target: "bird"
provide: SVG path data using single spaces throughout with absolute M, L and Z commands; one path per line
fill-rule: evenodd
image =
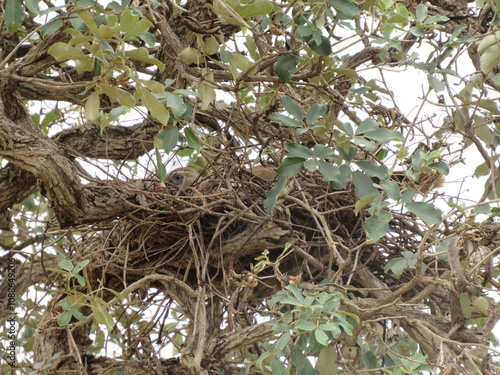
M 250 172 L 257 177 L 268 182 L 271 182 L 275 180 L 277 176 L 277 173 L 272 169 L 263 165 L 258 165 L 254 167 L 251 167 Z
M 166 181 L 177 186 L 181 190 L 188 188 L 190 186 L 198 179 L 199 175 L 196 171 L 190 168 L 184 167 L 180 167 L 182 168 L 177 168 L 171 171 L 166 177 Z
M 167 175 L 165 180 L 169 183 L 175 185 L 179 190 L 183 190 L 191 186 L 200 179 L 199 173 L 195 170 L 191 168 L 187 167 L 181 167 L 173 170 Z M 259 166 L 252 167 L 249 172 L 253 175 L 265 181 L 270 182 L 274 181 L 277 176 L 276 172 L 270 168 L 266 167 L 262 165 L 257 165 Z M 209 183 L 210 179 L 206 179 L 199 184 L 198 189 L 202 190 L 210 185 Z

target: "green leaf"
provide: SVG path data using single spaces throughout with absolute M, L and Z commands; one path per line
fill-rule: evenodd
M 16 30 L 21 27 L 22 23 L 24 19 L 25 15 L 23 7 L 21 0 L 6 0 L 5 7 L 4 20 L 7 27 L 8 31 L 12 31 Z
M 357 215 L 362 209 L 373 202 L 379 195 L 379 193 L 374 193 L 360 198 L 356 201 L 354 213 Z
M 166 169 L 164 164 L 163 163 L 161 155 L 158 149 L 155 149 L 155 153 L 157 166 L 157 174 L 158 178 L 162 183 L 163 184 L 165 180 L 166 176 Z
M 373 243 L 377 241 L 387 233 L 389 228 L 389 223 L 392 218 L 391 212 L 383 211 L 379 211 L 374 215 L 370 217 L 364 222 L 363 226 L 367 234 L 369 241 Z
M 125 296 L 118 292 L 112 289 L 108 288 L 103 288 L 114 295 L 122 302 L 125 300 Z
M 235 54 L 225 49 L 224 49 L 219 52 L 222 62 L 226 63 L 226 64 L 231 62 L 234 58 Z
M 294 297 L 290 295 L 285 295 L 279 298 L 279 302 L 283 304 L 295 306 L 299 306 L 303 307 L 304 305 L 304 303 L 298 300 Z
M 187 47 L 181 51 L 178 56 L 180 60 L 186 63 L 195 64 L 197 64 L 204 59 L 200 52 L 196 49 L 191 47 Z
M 287 375 L 288 373 L 284 364 L 278 359 L 274 357 L 273 357 L 270 362 L 271 368 L 273 375 Z
M 428 25 L 432 25 L 442 23 L 448 22 L 450 19 L 449 17 L 441 15 L 437 15 L 429 18 L 424 21 L 424 24 Z
M 457 209 L 462 215 L 467 216 L 468 216 L 469 210 L 465 210 L 463 206 L 455 203 L 451 197 L 447 202 L 449 207 Z
M 199 93 L 192 91 L 184 89 L 177 89 L 173 91 L 174 94 L 178 94 L 184 96 L 189 96 L 200 97 Z
M 83 315 L 80 311 L 76 310 L 72 310 L 71 312 L 74 317 L 80 321 L 85 322 L 87 321 L 87 317 Z
M 346 76 L 350 78 L 352 83 L 353 82 L 356 81 L 359 77 L 359 76 L 355 70 L 347 68 L 332 68 L 332 71 L 341 75 L 342 75 Z
M 340 168 L 322 160 L 319 160 L 319 166 L 318 164 L 319 170 L 323 176 L 327 181 L 331 181 L 340 182 L 341 180 L 341 175 Z
M 62 42 L 57 42 L 48 48 L 48 53 L 54 57 L 59 63 L 64 61 L 77 59 L 85 55 L 84 54 L 83 51 L 79 48 L 74 47 Z
M 313 156 L 313 152 L 309 149 L 297 143 L 294 143 L 290 142 L 285 144 L 288 151 L 288 156 L 286 157 L 297 157 L 305 159 L 307 159 Z
M 69 260 L 61 260 L 58 264 L 62 269 L 67 271 L 70 272 L 72 271 L 74 267 L 73 263 Z
M 212 36 L 209 36 L 209 37 L 199 40 L 198 43 L 200 46 L 203 53 L 208 56 L 213 55 L 217 53 L 220 47 L 220 44 L 218 40 Z M 245 58 L 244 55 L 243 58 Z
M 85 283 L 85 279 L 80 275 L 75 275 L 76 278 L 78 283 L 82 286 L 83 286 L 87 283 Z
M 256 361 L 255 364 L 256 367 L 262 371 L 266 370 L 269 368 L 268 367 L 264 365 L 264 361 L 266 361 L 266 364 L 269 363 L 269 358 L 274 358 L 274 356 L 272 352 L 270 351 L 266 351 L 262 353 Z M 268 344 L 264 344 L 264 347 L 269 350 L 271 349 Z
M 198 91 L 200 95 L 202 101 L 202 105 L 201 109 L 204 110 L 208 109 L 209 106 L 211 102 L 215 100 L 216 96 L 216 94 L 214 88 L 202 83 L 201 82 L 198 86 Z
M 297 28 L 297 33 L 302 37 L 308 37 L 313 35 L 314 29 L 309 25 L 302 25 Z
M 58 317 L 57 322 L 57 324 L 61 327 L 66 326 L 70 321 L 73 315 L 70 311 L 65 311 Z
M 179 130 L 177 126 L 172 126 L 168 129 L 159 131 L 156 137 L 161 143 L 160 147 L 164 149 L 165 153 L 168 154 L 174 150 L 177 144 L 179 137 Z
M 186 105 L 182 98 L 180 96 L 171 94 L 167 98 L 167 106 L 171 108 L 173 114 L 176 118 L 180 118 L 186 111 Z
M 94 121 L 99 117 L 100 105 L 100 95 L 95 90 L 86 100 L 84 108 L 85 117 L 90 121 Z
M 449 173 L 449 166 L 443 161 L 437 161 L 439 162 L 431 163 L 428 166 L 432 168 L 432 169 L 436 169 L 445 175 L 448 175 Z
M 397 3 L 396 6 L 396 11 L 400 14 L 406 18 L 408 18 L 410 14 L 408 10 L 405 5 L 401 4 L 402 3 Z
M 312 158 L 314 159 L 309 159 L 305 161 L 303 165 L 305 169 L 306 169 L 311 172 L 316 172 L 314 171 L 318 170 L 319 164 L 319 160 L 316 158 Z
M 278 198 L 282 193 L 285 190 L 286 186 L 287 178 L 285 177 L 277 181 L 275 185 L 271 188 L 265 200 L 264 201 L 264 205 L 265 211 L 270 215 L 274 214 L 273 213 L 274 207 L 276 203 Z
M 58 304 L 65 310 L 70 310 L 72 307 L 72 303 L 70 299 L 69 298 L 65 298 L 65 299 L 59 301 Z
M 165 87 L 169 87 L 173 85 L 172 84 L 177 80 L 171 78 L 167 78 L 166 80 L 165 78 L 164 85 Z M 181 90 L 175 90 L 174 93 L 175 93 Z M 185 90 L 188 91 L 190 90 Z
M 488 196 L 488 199 L 492 200 L 496 199 L 494 200 L 498 199 L 498 196 L 500 196 L 500 183 L 496 182 L 498 183 L 495 183 L 495 187 L 492 190 Z M 491 185 L 491 181 L 488 179 L 485 184 L 485 188 L 487 185 L 488 187 Z
M 133 108 L 136 104 L 136 101 L 132 94 L 124 90 L 117 87 L 112 86 L 104 83 L 99 85 L 102 90 L 109 98 L 113 102 L 117 102 L 129 108 Z
M 170 117 L 170 113 L 160 101 L 152 94 L 147 90 L 143 89 L 139 91 L 142 103 L 150 112 L 151 116 L 157 120 L 163 125 L 167 124 Z
M 303 115 L 301 107 L 292 99 L 288 96 L 287 95 L 283 95 L 282 97 L 281 95 L 283 105 L 286 111 L 296 119 L 299 121 L 303 121 Z
M 331 322 L 327 322 L 329 323 L 324 323 L 319 326 L 320 329 L 324 331 L 335 332 L 339 329 L 339 325 L 337 323 Z
M 356 137 L 352 138 L 352 142 L 353 141 L 355 145 L 364 145 L 367 151 L 374 152 L 377 146 L 377 143 L 366 138 L 362 137 Z
M 368 119 L 363 120 L 355 132 L 355 135 L 360 135 L 365 133 L 369 131 L 374 131 L 379 129 L 380 128 L 380 124 L 375 120 L 371 118 L 366 118 Z
M 388 197 L 398 202 L 401 198 L 401 191 L 399 185 L 395 182 L 390 180 L 386 180 L 381 183 L 381 185 L 383 190 L 387 193 Z
M 357 194 L 359 198 L 361 198 L 373 194 L 378 194 L 378 190 L 374 187 L 373 188 L 373 183 L 371 179 L 363 172 L 359 171 L 353 171 L 352 174 L 353 181 L 355 185 Z
M 128 40 L 132 38 L 146 34 L 148 31 L 153 25 L 149 20 L 145 19 L 142 19 L 132 25 L 132 27 L 128 28 L 126 31 L 124 36 L 125 40 Z
M 327 335 L 324 331 L 317 329 L 314 332 L 315 340 L 316 338 L 317 342 L 324 346 L 328 346 L 329 339 Z
M 381 128 L 376 130 L 367 132 L 363 134 L 364 137 L 380 142 L 399 141 L 403 141 L 404 137 L 401 132 L 397 131 L 395 131 L 385 128 Z
M 297 345 L 291 345 L 290 350 L 290 360 L 293 365 L 298 370 L 302 369 L 304 366 L 307 359 L 302 349 Z
M 119 32 L 117 28 L 115 27 L 110 27 L 104 24 L 100 24 L 98 28 L 98 31 L 97 35 L 99 39 L 107 39 L 113 37 L 118 38 L 119 36 Z
M 490 169 L 488 164 L 486 162 L 477 166 L 474 172 L 474 176 L 477 178 L 488 175 L 490 173 Z
M 375 369 L 379 367 L 377 359 L 377 356 L 371 351 L 366 351 L 363 355 L 363 361 L 367 369 Z
M 189 147 L 191 147 L 198 152 L 201 150 L 201 144 L 198 138 L 193 131 L 189 128 L 185 128 L 184 131 L 187 141 Z
M 408 268 L 408 264 L 407 260 L 402 257 L 398 257 L 398 258 L 391 259 L 386 265 L 384 268 L 384 272 L 388 273 L 389 269 L 391 272 L 397 276 L 398 276 L 402 275 L 405 269 Z
M 153 47 L 156 43 L 156 39 L 154 35 L 150 32 L 147 32 L 143 34 L 138 37 L 145 42 L 149 47 Z
M 281 335 L 281 336 L 275 343 L 274 345 L 276 350 L 279 351 L 280 351 L 289 345 L 291 340 L 291 336 L 290 332 L 286 332 Z
M 95 63 L 96 59 L 90 56 L 82 56 L 76 59 L 75 60 L 75 68 L 78 73 L 94 71 Z
M 353 160 L 357 153 L 357 147 L 354 146 L 350 146 L 347 152 L 342 148 L 342 147 L 338 146 L 335 148 L 340 155 L 344 160 L 349 162 L 349 161 Z
M 310 353 L 315 353 L 321 350 L 324 346 L 319 343 L 318 342 L 314 334 L 312 334 L 310 335 L 309 346 L 307 347 L 307 351 Z
M 492 207 L 488 204 L 483 204 L 485 205 L 481 205 L 474 208 L 472 212 L 473 215 L 484 214 L 491 214 L 492 212 Z
M 398 13 L 393 13 L 388 17 L 387 22 L 387 23 L 392 24 L 401 24 L 406 25 L 408 22 L 408 17 L 405 17 L 405 16 Z
M 41 29 L 40 33 L 42 37 L 53 34 L 63 25 L 63 21 L 60 19 L 55 19 L 57 20 L 52 20 L 51 22 L 44 25 Z
M 306 331 L 312 331 L 316 329 L 317 327 L 317 325 L 311 321 L 307 320 L 298 320 L 295 326 L 296 329 L 300 329 Z
M 430 225 L 434 225 L 440 223 L 442 219 L 442 211 L 435 206 L 434 204 L 426 202 L 410 202 L 405 204 L 405 206 L 409 211 L 413 213 L 418 217 Z
M 330 0 L 331 5 L 336 9 L 341 12 L 345 14 L 348 18 L 353 18 L 359 15 L 359 10 L 357 6 L 351 1 L 347 0 Z
M 81 19 L 93 34 L 96 35 L 98 34 L 98 28 L 93 16 L 90 12 L 89 10 L 82 10 L 75 13 L 81 18 Z
M 24 3 L 30 12 L 36 15 L 37 15 L 41 12 L 40 11 L 39 5 L 37 0 L 24 0 Z
M 126 33 L 128 29 L 132 28 L 138 21 L 139 19 L 139 15 L 134 11 L 129 9 L 124 12 L 121 16 L 120 21 L 120 30 L 122 33 Z
M 443 81 L 439 80 L 439 79 L 432 75 L 429 75 L 428 78 L 428 82 L 431 88 L 436 92 L 440 92 L 444 90 L 445 89 L 445 85 Z M 423 5 L 421 4 L 420 4 L 418 5 Z
M 114 108 L 110 111 L 110 114 L 112 118 L 116 120 L 117 119 L 123 114 L 127 112 L 129 109 L 129 107 L 121 105 L 121 106 Z
M 150 56 L 148 51 L 145 47 L 142 47 L 131 50 L 125 52 L 125 56 L 131 59 L 133 59 L 141 61 L 155 65 L 161 70 L 165 70 L 165 64 L 155 58 L 154 58 Z
M 401 202 L 403 203 L 407 203 L 413 200 L 417 194 L 417 193 L 415 190 L 411 189 L 406 189 L 402 191 L 401 196 Z
M 372 162 L 368 161 L 357 161 L 356 163 L 360 168 L 363 172 L 364 172 L 369 176 L 373 177 L 377 177 L 378 179 L 382 180 L 386 178 L 388 173 L 388 169 L 386 166 L 382 165 L 378 165 Z
M 348 165 L 344 164 L 342 164 L 339 168 L 341 176 L 339 181 L 332 181 L 333 188 L 336 189 L 342 189 L 346 187 L 351 180 L 351 171 Z
M 322 159 L 329 158 L 335 155 L 335 151 L 332 149 L 325 146 L 321 144 L 315 144 L 313 148 L 313 152 L 316 157 L 317 158 Z
M 165 92 L 164 86 L 159 82 L 155 81 L 145 80 L 141 79 L 140 82 L 142 84 L 149 89 L 152 93 L 157 94 L 164 94 Z
M 483 313 L 483 314 L 488 315 L 488 311 L 489 305 L 488 299 L 482 296 L 478 296 L 474 301 L 473 304 L 477 309 Z
M 422 37 L 426 35 L 425 29 L 424 29 L 421 27 L 415 27 L 413 28 L 412 28 L 408 31 L 411 33 L 415 36 L 420 37 Z
M 293 55 L 281 55 L 278 59 L 274 66 L 274 70 L 279 79 L 284 82 L 289 82 L 293 73 L 296 69 L 297 61 L 297 57 Z
M 72 271 L 75 274 L 79 272 L 84 268 L 90 263 L 90 260 L 84 260 L 79 262 L 78 262 L 74 267 Z
M 112 329 L 114 327 L 114 323 L 113 319 L 110 314 L 106 309 L 99 305 L 96 306 L 95 307 L 93 303 L 91 307 L 95 319 L 98 324 L 102 324 L 106 326 L 108 329 Z
M 339 371 L 337 367 L 333 364 L 337 363 L 338 358 L 336 348 L 332 346 L 328 346 L 320 350 L 318 357 L 315 367 L 318 375 L 339 375 Z
M 480 59 L 480 65 L 482 72 L 486 74 L 494 68 L 500 64 L 500 48 L 499 43 L 500 35 L 500 31 L 498 31 L 494 34 L 485 36 L 478 46 L 478 52 L 481 54 Z
M 310 125 L 314 124 L 316 120 L 324 115 L 326 111 L 326 107 L 324 104 L 314 103 L 310 108 L 307 114 L 306 121 L 306 125 Z
M 416 17 L 417 21 L 422 22 L 426 19 L 428 14 L 428 10 L 427 6 L 421 3 L 417 5 L 416 10 Z
M 467 292 L 463 292 L 465 293 L 461 293 L 460 298 L 460 305 L 465 318 L 469 319 L 472 315 L 471 308 L 471 302 L 469 296 Z
M 493 80 L 493 82 L 496 86 L 500 86 L 500 73 L 499 73 L 495 74 L 495 75 L 492 80 Z
M 286 286 L 286 289 L 291 292 L 295 297 L 298 300 L 304 305 L 306 305 L 306 301 L 303 294 L 302 293 L 301 289 L 299 289 L 297 285 L 293 284 Z
M 275 112 L 269 116 L 270 118 L 281 122 L 283 125 L 291 127 L 303 127 L 303 125 L 299 122 L 294 119 L 291 118 L 282 114 Z
M 281 176 L 289 177 L 294 176 L 301 172 L 304 168 L 304 164 L 305 160 L 304 158 L 296 157 L 286 157 L 283 161 L 281 165 L 276 169 L 276 173 Z
M 332 53 L 332 49 L 330 39 L 325 36 L 321 35 L 321 42 L 319 45 L 315 40 L 311 45 L 310 43 L 310 48 L 319 55 L 322 56 L 327 56 L 331 54 Z
M 272 3 L 267 0 L 257 0 L 257 1 L 241 8 L 239 7 L 235 9 L 240 16 L 244 18 L 247 18 L 262 15 L 268 14 L 272 12 L 274 7 Z

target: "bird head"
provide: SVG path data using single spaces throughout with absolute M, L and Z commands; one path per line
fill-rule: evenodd
M 190 168 L 182 167 L 184 168 L 177 168 L 172 171 L 167 175 L 166 180 L 170 183 L 177 186 L 180 189 L 184 189 L 192 185 L 198 177 L 198 173 Z

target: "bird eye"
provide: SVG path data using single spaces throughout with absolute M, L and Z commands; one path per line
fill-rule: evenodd
M 176 185 L 181 185 L 184 179 L 184 175 L 179 173 L 176 173 L 172 175 L 169 180 L 170 182 Z

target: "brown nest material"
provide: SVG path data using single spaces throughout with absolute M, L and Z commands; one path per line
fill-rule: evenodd
M 378 251 L 396 253 L 413 246 L 419 241 L 412 237 L 393 238 L 384 248 L 367 244 L 362 224 L 366 214 L 362 211 L 356 216 L 354 212 L 355 196 L 352 187 L 337 191 L 319 174 L 303 173 L 289 181 L 286 194 L 279 198 L 272 216 L 264 211 L 263 202 L 272 185 L 244 171 L 229 176 L 211 177 L 208 184 L 201 179 L 197 184 L 180 191 L 174 186 L 160 187 L 157 181 L 151 181 L 149 192 L 145 192 L 144 207 L 137 208 L 136 212 L 115 222 L 113 227 L 82 243 L 81 258 L 92 260 L 87 270 L 90 280 L 95 280 L 94 287 L 105 286 L 118 291 L 148 275 L 157 274 L 169 275 L 187 282 L 195 291 L 200 284 L 209 283 L 213 291 L 222 296 L 231 295 L 243 286 L 253 287 L 252 300 L 257 302 L 275 293 L 277 289 L 291 282 L 316 283 L 326 277 L 334 276 L 337 282 L 355 272 L 356 267 L 370 267 L 383 278 L 384 257 L 378 257 Z M 395 220 L 391 223 L 398 232 L 407 224 Z

